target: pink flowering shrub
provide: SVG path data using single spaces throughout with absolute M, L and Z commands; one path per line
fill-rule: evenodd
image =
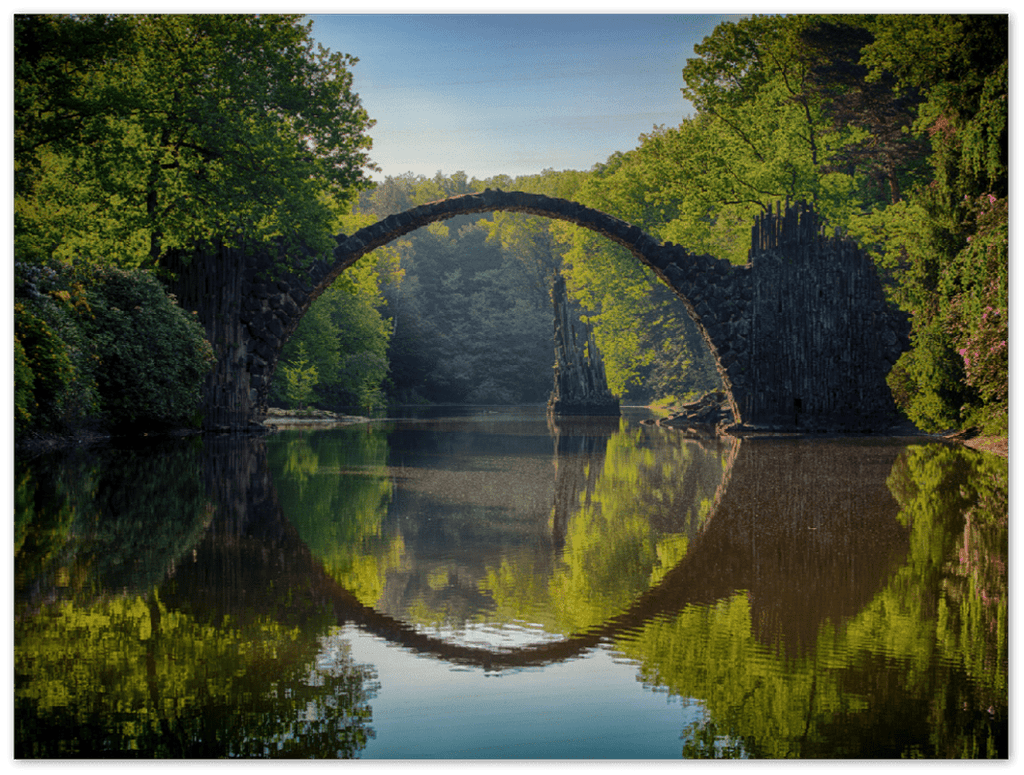
M 974 217 L 976 229 L 950 269 L 956 283 L 949 315 L 949 330 L 964 365 L 965 381 L 985 404 L 1005 404 L 1008 399 L 1008 213 L 1007 200 L 986 194 L 966 203 Z

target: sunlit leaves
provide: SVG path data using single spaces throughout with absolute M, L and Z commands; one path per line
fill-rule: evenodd
M 15 654 L 16 755 L 30 758 L 69 757 L 225 758 L 230 757 L 353 757 L 368 738 L 370 674 L 342 653 L 328 660 L 319 653 L 329 644 L 304 635 L 300 630 L 263 619 L 241 628 L 226 622 L 218 626 L 201 623 L 186 614 L 166 608 L 157 597 L 128 596 L 100 601 L 88 606 L 58 603 L 19 627 Z
M 319 249 L 329 247 L 334 215 L 364 182 L 369 140 L 364 134 L 372 124 L 351 88 L 352 56 L 315 49 L 308 25 L 295 16 L 214 14 L 93 17 L 19 16 L 16 33 L 26 52 L 16 77 L 18 186 L 16 192 L 20 244 L 41 255 L 84 256 L 129 266 L 158 262 L 170 249 L 188 250 L 209 241 L 266 240 L 282 235 Z

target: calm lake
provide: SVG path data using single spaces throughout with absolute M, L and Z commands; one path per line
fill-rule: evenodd
M 1005 758 L 1008 753 L 1008 469 L 1006 459 L 924 439 L 779 437 L 698 441 L 641 422 L 648 414 L 627 409 L 621 419 L 550 421 L 538 407 L 454 409 L 336 428 L 97 447 L 15 463 L 14 741 L 15 757 L 290 757 L 390 759 L 941 758 Z

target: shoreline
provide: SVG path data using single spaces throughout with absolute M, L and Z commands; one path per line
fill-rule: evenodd
M 145 439 L 152 441 L 162 438 L 177 438 L 205 434 L 201 429 L 178 429 L 166 431 L 146 433 L 135 436 L 116 436 L 110 433 L 84 430 L 69 434 L 35 434 L 30 438 L 14 441 L 14 458 L 27 459 L 58 451 L 112 442 L 118 439 Z M 270 407 L 262 423 L 267 432 L 295 429 L 340 427 L 354 424 L 371 422 L 373 418 L 356 415 L 346 415 L 319 409 L 299 410 L 294 411 Z M 806 433 L 789 435 L 817 437 L 854 435 L 928 438 L 936 441 L 959 444 L 977 451 L 995 455 L 1008 459 L 1008 436 L 983 436 L 972 430 L 957 430 L 934 434 L 918 431 L 908 432 L 903 428 L 894 428 L 892 433 L 868 434 L 826 434 Z M 662 422 L 668 417 L 651 423 L 681 431 L 686 427 Z

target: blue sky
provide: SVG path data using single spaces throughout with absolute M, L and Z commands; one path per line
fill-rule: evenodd
M 375 144 L 371 156 L 382 169 L 375 177 L 411 172 L 428 176 L 458 172 L 482 179 L 499 174 L 517 175 L 537 173 L 547 168 L 587 170 L 616 151 L 627 151 L 638 146 L 638 137 L 656 125 L 678 125 L 691 109 L 681 93 L 683 68 L 694 47 L 722 21 L 738 17 L 700 15 L 610 14 L 469 15 L 313 14 L 313 36 L 326 47 L 354 55 L 361 61 L 353 68 L 355 88 L 376 125 L 370 132 Z

